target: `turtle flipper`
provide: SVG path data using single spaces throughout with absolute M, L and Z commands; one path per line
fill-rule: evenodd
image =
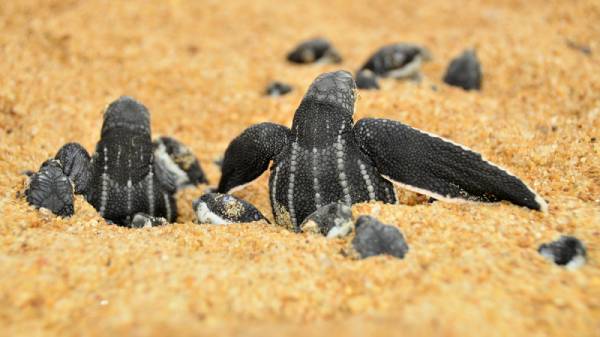
M 172 137 L 162 136 L 157 139 L 153 142 L 154 160 L 154 168 L 159 170 L 158 174 L 159 178 L 168 190 L 175 191 L 190 186 L 195 186 L 201 183 L 208 183 L 204 172 L 201 167 L 200 163 L 191 150 L 182 143 Z
M 165 160 L 161 160 L 161 158 L 155 154 L 153 162 L 153 167 L 154 173 L 157 179 L 164 190 L 172 194 L 176 192 L 178 187 L 177 180 L 178 176 L 172 173 L 173 170 L 169 170 L 169 162 Z
M 74 214 L 73 193 L 73 189 L 68 177 L 64 173 L 61 164 L 57 160 L 51 159 L 42 164 L 39 171 L 31 176 L 28 188 L 25 192 L 27 202 L 31 205 L 37 208 L 44 208 L 48 209 L 55 214 L 60 216 L 67 217 Z
M 61 163 L 64 174 L 69 177 L 69 178 L 74 185 L 74 192 L 77 194 L 81 194 L 85 195 L 87 193 L 90 183 L 92 174 L 91 169 L 90 155 L 88 153 L 79 143 L 67 143 L 61 147 L 55 156 L 55 159 Z
M 270 161 L 274 159 L 289 144 L 290 130 L 286 127 L 271 123 L 261 123 L 250 127 L 232 141 L 226 150 L 223 161 L 222 170 L 222 174 L 217 191 L 220 193 L 226 193 L 234 187 L 248 183 L 260 176 L 268 167 Z
M 379 172 L 398 183 L 407 189 L 446 201 L 467 201 L 490 202 L 504 200 L 536 210 L 547 211 L 547 205 L 544 200 L 518 178 L 505 170 L 487 161 L 479 154 L 467 148 L 392 120 L 367 118 L 358 121 L 354 128 L 355 138 L 360 147 L 373 161 Z

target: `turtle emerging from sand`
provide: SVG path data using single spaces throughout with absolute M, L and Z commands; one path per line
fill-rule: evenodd
M 287 60 L 292 63 L 305 64 L 317 62 L 322 63 L 339 63 L 343 60 L 339 53 L 327 39 L 321 38 L 315 38 L 303 42 L 296 46 L 287 56 Z
M 151 139 L 150 114 L 146 107 L 132 98 L 124 96 L 110 104 L 105 111 L 100 140 L 97 144 L 95 153 L 90 157 L 86 150 L 78 143 L 68 143 L 61 148 L 55 157 L 53 169 L 62 169 L 65 177 L 73 185 L 73 189 L 67 189 L 60 185 L 60 193 L 72 195 L 73 192 L 84 195 L 87 201 L 95 207 L 104 218 L 119 225 L 136 226 L 132 221 L 137 213 L 141 213 L 152 221 L 148 221 L 151 225 L 165 223 L 161 221 L 153 221 L 154 217 L 161 217 L 169 221 L 174 221 L 177 215 L 174 193 L 184 186 L 207 182 L 197 160 L 185 146 L 170 137 L 161 137 L 153 144 Z M 59 189 L 56 182 L 58 178 L 48 180 L 53 184 L 40 184 L 33 178 L 28 189 L 28 195 L 35 196 L 27 199 L 31 204 L 38 207 L 48 207 L 45 205 L 55 205 L 56 193 Z M 50 208 L 54 213 L 62 215 L 63 211 L 56 207 Z M 46 170 L 33 177 L 46 177 L 48 169 L 42 166 Z
M 251 204 L 243 200 L 231 195 L 215 193 L 206 193 L 194 201 L 192 205 L 196 215 L 196 219 L 198 223 L 208 223 L 222 225 L 226 224 L 250 222 L 263 220 L 268 222 L 259 210 Z
M 323 205 L 338 201 L 348 205 L 361 202 L 378 201 L 394 204 L 397 200 L 391 180 L 407 189 L 449 202 L 466 201 L 491 202 L 504 200 L 533 209 L 544 211 L 548 208 L 546 202 L 518 178 L 501 168 L 487 161 L 479 154 L 465 147 L 393 120 L 368 118 L 353 122 L 356 86 L 350 73 L 343 70 L 319 75 L 309 88 L 296 111 L 291 129 L 278 124 L 264 123 L 251 126 L 231 142 L 225 153 L 218 192 L 225 193 L 236 187 L 250 182 L 262 174 L 273 160 L 269 183 L 272 208 L 277 223 L 295 229 L 310 214 Z
M 431 53 L 424 47 L 415 44 L 405 43 L 389 44 L 382 47 L 369 57 L 369 58 L 361 68 L 360 71 L 368 70 L 377 76 L 401 79 L 407 79 L 420 80 L 420 67 L 423 62 L 431 60 Z

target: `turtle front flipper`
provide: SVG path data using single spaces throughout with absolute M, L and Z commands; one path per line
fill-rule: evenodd
M 169 187 L 164 185 L 165 181 L 160 178 L 155 166 L 153 168 L 153 180 L 152 184 L 149 180 L 145 181 L 144 190 L 148 197 L 149 207 L 147 211 L 150 215 L 165 218 L 169 223 L 176 222 L 178 215 L 178 210 L 175 197 L 176 189 L 174 190 Z M 148 193 L 153 193 L 154 197 L 150 197 Z M 152 192 L 149 191 L 151 187 Z M 148 186 L 151 184 L 152 187 Z
M 154 168 L 157 176 L 166 189 L 174 192 L 177 190 L 187 187 L 195 186 L 202 183 L 208 183 L 204 172 L 201 167 L 200 163 L 191 150 L 182 143 L 171 137 L 164 136 L 158 138 L 153 142 L 154 154 Z
M 170 170 L 168 165 L 169 163 L 168 161 L 158 158 L 155 153 L 153 169 L 156 177 L 162 188 L 171 193 L 176 193 L 178 186 L 178 182 L 177 178 L 180 177 L 174 173 L 174 170 Z
M 380 174 L 388 177 L 407 189 L 445 201 L 465 201 L 492 202 L 504 200 L 536 210 L 547 211 L 547 203 L 521 180 L 507 171 L 487 161 L 479 154 L 463 146 L 453 143 L 438 136 L 429 134 L 392 120 L 367 118 L 357 122 L 354 128 L 355 138 L 362 151 L 372 159 Z
M 39 171 L 31 176 L 28 188 L 25 192 L 27 202 L 31 205 L 37 208 L 44 208 L 48 209 L 53 213 L 60 216 L 67 217 L 73 215 L 74 211 L 73 196 L 73 189 L 71 183 L 68 178 L 64 173 L 61 164 L 56 160 L 51 159 L 42 164 Z
M 286 127 L 277 124 L 269 123 L 261 123 L 250 127 L 232 141 L 226 150 L 222 167 L 222 174 L 217 191 L 220 193 L 226 193 L 233 188 L 250 182 L 258 177 L 268 168 L 269 163 L 289 145 L 290 130 Z
M 74 186 L 74 190 L 75 194 L 79 194 L 86 195 L 91 179 L 91 169 L 90 156 L 86 150 L 79 143 L 67 143 L 61 147 L 55 156 L 55 159 L 61 163 L 64 174 L 70 179 Z

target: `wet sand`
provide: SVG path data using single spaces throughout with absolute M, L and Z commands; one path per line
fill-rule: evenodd
M 270 335 L 361 336 L 378 334 L 412 336 L 600 336 L 600 43 L 600 4 L 595 1 L 513 1 L 451 2 L 436 0 L 413 5 L 381 0 L 362 5 L 338 1 L 319 3 L 140 1 L 5 1 L 0 4 L 0 273 L 0 328 L 7 336 L 216 335 Z M 207 186 L 186 190 L 177 197 L 181 215 L 176 225 L 136 230 L 108 225 L 84 199 L 77 196 L 74 216 L 65 220 L 29 207 L 20 194 L 26 185 L 22 170 L 35 170 L 65 142 L 78 141 L 91 153 L 100 135 L 103 107 L 121 95 L 133 95 L 151 110 L 153 135 L 170 135 L 187 144 L 200 159 L 213 187 L 221 174 L 213 161 L 221 155 L 231 139 L 254 122 L 270 121 L 290 126 L 294 111 L 308 86 L 318 74 L 340 68 L 355 71 L 379 46 L 401 40 L 427 45 L 435 58 L 423 66 L 424 79 L 421 84 L 381 80 L 382 91 L 361 91 L 354 118 L 379 117 L 395 119 L 468 146 L 517 175 L 549 201 L 549 213 L 544 214 L 507 204 L 428 204 L 412 193 L 401 193 L 403 205 L 355 204 L 354 214 L 370 214 L 401 229 L 411 249 L 403 261 L 383 256 L 356 261 L 342 255 L 348 241 L 328 241 L 321 236 L 292 233 L 279 227 L 257 223 L 226 226 L 197 225 L 192 222 L 191 203 Z M 440 81 L 450 59 L 468 47 L 476 47 L 484 72 L 483 90 L 478 94 L 446 86 Z M 538 246 L 563 234 L 576 235 L 588 248 L 588 264 L 573 272 L 550 264 L 537 253 Z M 343 64 L 297 66 L 286 63 L 284 56 L 298 41 L 315 36 L 329 37 L 344 58 Z M 266 173 L 236 195 L 256 205 L 264 214 L 270 215 Z M 280 98 L 263 97 L 263 89 L 272 79 L 290 83 L 295 90 Z M 573 43 L 590 47 L 591 55 L 572 47 Z

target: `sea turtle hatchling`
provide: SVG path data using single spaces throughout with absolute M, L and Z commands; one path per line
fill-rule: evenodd
M 157 139 L 153 142 L 154 154 L 154 164 L 160 169 L 156 170 L 156 174 L 165 174 L 158 179 L 167 185 L 172 189 L 179 189 L 209 183 L 202 169 L 198 160 L 191 151 L 183 144 L 172 137 L 162 136 Z
M 129 227 L 136 228 L 146 228 L 159 226 L 164 225 L 168 223 L 166 219 L 162 217 L 156 217 L 143 213 L 136 213 L 133 217 Z
M 56 165 L 52 164 L 52 170 L 56 170 L 55 166 L 60 167 L 67 180 L 73 183 L 76 192 L 84 195 L 89 203 L 107 220 L 118 225 L 132 226 L 133 216 L 137 213 L 144 213 L 151 217 L 162 217 L 171 222 L 177 218 L 177 210 L 174 195 L 177 189 L 187 184 L 195 184 L 206 181 L 198 162 L 188 149 L 174 139 L 167 137 L 160 138 L 153 144 L 151 139 L 150 116 L 148 109 L 143 105 L 130 97 L 123 96 L 108 105 L 104 113 L 100 139 L 91 158 L 80 144 L 68 143 L 59 150 L 56 156 Z M 68 193 L 61 183 L 60 193 Z
M 287 60 L 293 63 L 305 64 L 317 62 L 322 63 L 340 63 L 342 59 L 339 53 L 326 38 L 315 38 L 303 42 L 296 46 L 287 56 Z
M 410 249 L 403 235 L 399 229 L 393 226 L 384 224 L 379 221 L 375 218 L 370 216 L 361 216 L 356 220 L 355 228 L 356 234 L 352 241 L 352 246 L 354 250 L 360 258 L 366 258 L 379 255 L 387 255 L 402 259 Z
M 360 71 L 369 70 L 377 76 L 394 78 L 399 79 L 403 79 L 408 78 L 418 80 L 420 79 L 420 67 L 423 62 L 431 60 L 431 53 L 425 48 L 418 45 L 406 43 L 398 43 L 384 46 L 371 55 L 365 63 L 360 69 Z
M 263 220 L 268 222 L 261 212 L 253 205 L 243 200 L 227 194 L 211 193 L 206 193 L 193 202 L 193 208 L 196 215 L 197 222 L 203 224 L 207 223 L 221 225 L 227 224 L 251 222 Z
M 538 252 L 546 259 L 553 262 L 558 265 L 564 266 L 569 269 L 575 269 L 581 267 L 586 263 L 587 253 L 584 244 L 578 239 L 576 237 L 563 235 L 555 241 L 541 244 L 538 249 Z
M 296 110 L 291 128 L 271 123 L 261 123 L 249 127 L 231 142 L 225 152 L 221 177 L 217 191 L 223 193 L 250 182 L 261 175 L 273 160 L 269 181 L 270 199 L 276 222 L 296 231 L 306 217 L 320 207 L 339 200 L 348 205 L 361 202 L 378 201 L 394 204 L 397 200 L 391 180 L 410 190 L 447 202 L 468 201 L 491 202 L 504 200 L 536 210 L 546 211 L 547 203 L 518 178 L 505 170 L 487 161 L 478 153 L 440 137 L 392 120 L 368 118 L 353 122 L 356 86 L 350 73 L 344 70 L 322 74 L 315 79 Z
M 364 69 L 357 72 L 355 82 L 358 89 L 373 90 L 378 90 L 380 87 L 377 81 L 377 77 L 370 69 Z
M 444 76 L 443 81 L 449 85 L 459 87 L 465 90 L 480 90 L 481 88 L 482 75 L 481 66 L 474 49 L 464 50 L 463 53 L 452 60 L 449 65 Z
M 336 238 L 343 237 L 349 234 L 353 230 L 352 214 L 352 210 L 350 206 L 339 202 L 334 202 L 319 208 L 314 212 L 306 217 L 300 227 L 301 231 L 304 232 L 320 233 L 328 238 Z
M 266 87 L 265 94 L 268 96 L 276 97 L 285 95 L 292 91 L 292 87 L 288 84 L 283 82 L 277 81 L 273 81 Z

